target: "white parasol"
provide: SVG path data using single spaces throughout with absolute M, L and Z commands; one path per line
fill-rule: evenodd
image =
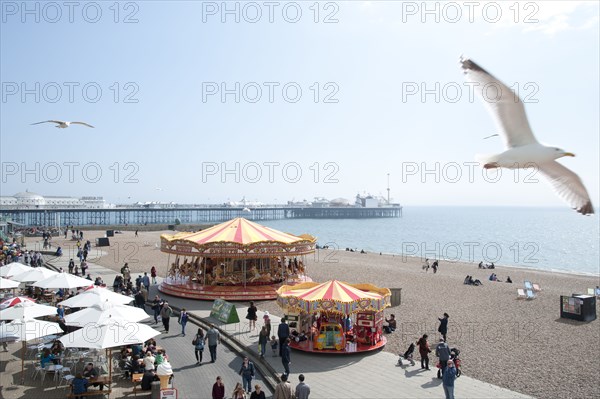
M 0 289 L 10 289 L 17 288 L 20 284 L 20 282 L 18 282 L 7 279 L 0 277 Z
M 109 302 L 111 303 L 126 304 L 131 302 L 134 298 L 115 293 L 105 288 L 95 287 L 84 291 L 77 295 L 64 301 L 57 303 L 67 307 L 89 307 L 95 305 Z
M 4 323 L 0 325 L 0 336 L 5 335 L 18 337 L 17 338 L 22 341 L 22 348 L 21 353 L 22 363 L 21 384 L 24 380 L 24 368 L 25 346 L 25 342 L 34 339 L 49 335 L 62 334 L 62 330 L 57 323 L 43 321 L 35 319 L 25 319 L 16 319 L 9 323 Z
M 93 282 L 87 279 L 67 273 L 58 273 L 56 274 L 32 284 L 33 286 L 42 288 L 47 289 L 54 289 L 63 288 L 68 289 L 81 287 L 92 286 Z
M 98 304 L 65 316 L 65 324 L 76 326 L 84 326 L 90 324 L 101 324 L 106 321 L 111 320 L 119 320 L 133 322 L 138 322 L 147 318 L 150 317 L 144 310 L 136 307 L 107 302 L 109 303 Z
M 11 307 L 1 310 L 0 311 L 0 320 L 30 319 L 44 316 L 55 315 L 57 314 L 57 308 L 52 306 L 43 305 L 35 303 L 29 302 L 21 302 Z
M 17 262 L 13 262 L 9 264 L 1 267 L 0 268 L 0 276 L 3 277 L 8 277 L 23 273 L 23 272 L 31 270 L 34 270 L 34 268 Z
M 16 281 L 25 282 L 36 282 L 45 279 L 58 273 L 47 268 L 39 267 L 32 270 L 26 271 L 22 273 L 12 276 L 11 279 Z

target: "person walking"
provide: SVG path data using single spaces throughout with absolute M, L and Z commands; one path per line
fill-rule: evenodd
M 249 330 L 252 331 L 256 328 L 257 314 L 258 310 L 253 301 L 251 301 L 249 307 L 247 311 L 246 319 L 249 320 Z
M 153 311 L 154 320 L 154 324 L 158 324 L 158 317 L 160 314 L 162 301 L 158 294 L 156 295 L 152 303 L 152 307 L 151 308 Z
M 261 358 L 263 358 L 265 354 L 266 350 L 267 343 L 269 339 L 269 334 L 267 330 L 266 326 L 263 326 L 259 334 L 259 341 L 258 339 L 259 347 L 259 353 Z
M 259 384 L 256 384 L 255 387 L 255 391 L 252 392 L 250 396 L 250 399 L 266 399 L 266 397 L 264 392 Z
M 157 271 L 155 267 L 156 266 L 152 266 L 150 273 L 151 273 L 152 284 L 157 284 L 156 278 L 157 276 Z
M 295 391 L 295 399 L 308 399 L 310 394 L 310 386 L 304 382 L 305 378 L 304 374 L 300 374 L 298 378 L 299 378 L 300 383 L 296 386 Z
M 272 399 L 293 399 L 293 393 L 291 385 L 288 381 L 288 376 L 284 374 L 281 377 L 281 382 L 276 386 L 274 394 Z
M 75 263 L 73 259 L 71 258 L 68 264 L 68 272 L 71 274 L 73 274 L 73 271 L 75 267 Z
M 440 322 L 440 326 L 438 328 L 438 333 L 439 331 L 441 335 L 442 333 L 443 340 L 446 341 L 447 339 L 446 335 L 447 333 L 447 328 L 449 316 L 447 313 L 443 313 L 443 318 L 437 318 Z
M 205 338 L 205 342 L 208 342 L 209 350 L 211 358 L 211 363 L 215 363 L 217 356 L 217 346 L 220 342 L 220 335 L 218 331 L 212 323 L 209 329 L 206 334 Z
M 188 314 L 185 308 L 182 308 L 182 309 L 179 316 L 178 322 L 181 326 L 182 330 L 182 336 L 186 337 L 185 331 L 186 325 L 188 321 Z
M 440 338 L 438 345 L 436 347 L 436 356 L 438 357 L 441 371 L 441 377 L 442 379 L 445 372 L 448 360 L 450 360 L 450 352 L 449 348 L 444 339 Z
M 427 340 L 428 336 L 429 335 L 425 334 L 417 341 L 417 346 L 419 347 L 419 351 L 421 359 L 421 369 L 423 369 L 430 370 L 429 365 L 429 359 L 428 355 L 431 351 L 429 344 Z
M 231 398 L 234 399 L 246 399 L 246 394 L 242 386 L 243 385 L 238 382 L 234 388 Z
M 263 316 L 264 324 L 267 330 L 267 335 L 270 336 L 271 334 L 271 323 L 270 316 L 268 311 L 265 311 Z
M 170 318 L 173 312 L 172 308 L 169 305 L 167 301 L 165 301 L 162 306 L 162 308 L 160 312 L 160 314 L 165 331 L 168 335 L 169 331 L 169 328 Z
M 452 360 L 448 360 L 446 370 L 443 376 L 443 380 L 442 384 L 445 395 L 445 399 L 454 399 L 454 382 L 456 378 L 456 373 L 457 375 L 456 369 Z
M 281 320 L 281 321 L 278 327 L 278 332 L 277 332 L 280 345 L 279 350 L 279 356 L 283 356 L 282 355 L 283 344 L 290 334 L 290 329 L 286 322 L 286 317 L 284 316 Z
M 194 346 L 195 356 L 197 361 L 196 365 L 201 365 L 202 361 L 204 346 L 204 333 L 202 329 L 198 328 L 197 332 L 192 342 Z
M 239 373 L 242 377 L 243 381 L 243 387 L 249 395 L 252 390 L 252 380 L 255 375 L 255 371 L 254 364 L 247 358 L 249 357 L 244 357 Z
M 212 392 L 212 399 L 224 399 L 225 395 L 225 389 L 224 385 L 220 376 L 216 376 L 216 381 L 213 385 Z
M 148 272 L 144 272 L 144 276 L 142 278 L 142 284 L 145 286 L 146 290 L 149 290 L 150 286 L 150 278 L 147 273 Z
M 290 338 L 286 338 L 281 344 L 282 356 L 282 363 L 285 371 L 284 375 L 289 377 L 290 371 L 289 366 L 291 362 L 291 350 L 289 346 L 290 342 Z

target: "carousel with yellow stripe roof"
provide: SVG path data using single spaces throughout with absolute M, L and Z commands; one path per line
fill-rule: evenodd
M 309 352 L 347 354 L 381 349 L 387 343 L 383 331 L 383 310 L 390 305 L 391 291 L 387 288 L 382 288 L 369 284 L 350 284 L 334 280 L 323 283 L 308 282 L 292 286 L 284 285 L 278 289 L 277 303 L 286 313 L 285 317 L 290 329 L 290 347 L 296 349 Z
M 169 270 L 166 277 L 158 288 L 161 292 L 180 297 L 209 300 L 220 298 L 233 301 L 277 299 L 276 290 L 283 284 L 295 284 L 311 280 L 306 276 L 305 263 L 305 256 L 314 253 L 316 238 L 309 235 L 296 236 L 263 226 L 243 218 L 237 218 L 197 232 L 181 232 L 173 235 L 161 234 L 161 251 L 169 254 Z

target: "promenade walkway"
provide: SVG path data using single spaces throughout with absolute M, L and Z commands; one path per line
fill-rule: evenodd
M 363 355 L 329 356 L 292 351 L 292 359 L 290 380 L 294 387 L 298 382 L 298 374 L 303 373 L 306 377 L 306 381 L 311 387 L 310 399 L 389 398 L 444 398 L 441 380 L 437 380 L 435 371 L 420 370 L 418 360 L 415 366 L 396 367 L 397 356 L 383 351 Z M 233 386 L 242 379 L 237 374 L 241 361 L 239 355 L 223 345 L 219 345 L 217 363 L 196 366 L 191 342 L 196 326 L 188 324 L 186 337 L 181 336 L 177 322 L 173 318 L 169 334 L 160 334 L 156 341 L 166 349 L 175 373 L 175 387 L 179 388 L 179 399 L 210 398 L 211 387 L 217 375 L 222 375 L 226 388 L 226 393 L 230 396 Z M 205 322 L 212 322 L 233 338 L 249 354 L 257 357 L 258 330 L 249 333 L 245 318 L 247 308 L 241 304 L 235 303 L 241 322 L 229 325 L 223 325 L 210 317 L 211 302 L 199 301 L 161 295 L 173 307 L 186 309 L 189 313 Z M 529 398 L 529 396 L 507 390 L 463 375 L 455 382 L 455 397 L 460 398 Z M 265 376 L 257 374 L 256 381 L 266 388 L 267 398 L 271 393 L 270 389 L 277 381 L 273 370 L 280 374 L 283 370 L 280 357 L 272 357 L 269 347 L 264 360 L 256 360 L 257 366 L 265 372 Z M 111 285 L 116 273 L 109 269 L 90 263 L 89 272 L 93 278 L 100 274 L 107 285 Z M 51 261 L 54 267 L 66 269 L 67 257 Z M 277 330 L 279 318 L 271 315 L 273 330 Z M 159 293 L 156 287 L 152 285 L 149 298 Z M 259 312 L 257 325 L 261 325 L 263 312 Z M 208 350 L 205 350 L 204 361 L 209 357 Z M 132 274 L 134 280 L 138 275 Z

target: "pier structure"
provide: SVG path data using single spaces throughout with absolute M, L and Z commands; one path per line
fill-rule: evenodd
M 282 206 L 266 206 L 253 208 L 241 207 L 207 207 L 144 208 L 146 207 L 131 207 L 99 209 L 40 209 L 36 208 L 16 209 L 0 209 L 0 215 L 16 223 L 26 227 L 57 226 L 93 226 L 122 225 L 167 224 L 217 223 L 239 217 L 243 217 L 249 220 L 257 221 L 312 218 L 321 219 L 382 218 L 395 218 L 402 217 L 402 206 L 376 207 L 308 207 Z

